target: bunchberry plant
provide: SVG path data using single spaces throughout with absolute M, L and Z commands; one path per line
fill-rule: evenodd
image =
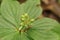
M 40 0 L 27 0 L 25 3 L 21 4 L 17 1 L 15 0 L 16 1 L 10 0 L 3 0 L 1 5 L 1 9 L 0 22 L 0 40 L 59 40 L 59 35 L 55 32 L 54 31 L 56 30 L 52 31 L 56 26 L 57 24 L 58 26 L 58 23 L 52 19 L 46 18 L 40 18 L 42 17 L 39 18 L 40 15 L 41 17 L 42 10 L 43 9 L 39 6 L 36 5 L 40 4 Z

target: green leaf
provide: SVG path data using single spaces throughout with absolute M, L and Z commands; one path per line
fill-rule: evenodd
M 31 40 L 26 36 L 28 35 L 24 32 L 22 32 L 21 35 L 21 40 Z
M 7 35 L 0 39 L 1 40 L 12 40 L 12 38 L 13 38 L 15 34 L 18 34 L 16 33 L 12 33 L 8 35 Z M 12 36 L 11 37 L 11 35 L 12 35 Z M 17 37 L 17 39 L 18 39 L 18 38 Z
M 22 14 L 20 10 L 22 10 L 20 8 L 20 4 L 16 1 L 3 1 L 1 7 L 1 12 L 3 17 L 7 20 L 14 25 L 18 27 L 20 23 L 20 17 L 21 15 L 19 14 Z
M 0 8 L 0 16 L 1 14 L 1 6 Z
M 52 30 L 60 35 L 60 24 L 58 24 L 57 27 L 56 27 Z
M 35 40 L 59 40 L 59 35 L 58 35 L 55 33 L 51 31 L 44 32 L 40 30 L 29 30 L 27 34 Z
M 58 25 L 58 23 L 52 19 L 47 18 L 44 18 L 40 19 L 32 23 L 32 29 L 43 30 L 44 31 L 48 31 L 54 28 Z
M 59 40 L 60 40 L 60 24 L 58 24 L 57 27 L 55 27 L 52 31 L 56 32 L 59 36 Z
M 30 18 L 36 18 L 42 14 L 42 9 L 40 5 L 40 0 L 27 0 L 27 2 L 26 2 L 21 5 L 24 11 L 24 12 L 29 14 Z
M 19 35 L 18 37 L 19 32 L 16 30 L 18 29 L 20 22 L 20 12 L 21 8 L 20 10 L 20 4 L 16 1 L 3 1 L 1 7 L 1 11 L 2 17 L 0 17 L 0 40 L 13 40 L 15 38 L 13 38 L 16 33 L 17 36 L 17 38 L 15 35 L 16 39 L 17 40 L 19 37 L 19 40 L 20 40 Z M 18 25 L 18 23 L 19 23 L 19 24 Z M 18 34 L 17 33 L 18 32 Z
M 1 14 L 1 3 L 0 5 L 0 16 Z
M 51 19 L 47 18 L 42 18 L 44 19 L 40 19 L 38 20 L 33 23 L 32 22 L 31 28 L 32 29 L 28 30 L 28 35 L 34 39 L 35 40 L 40 40 L 38 39 L 43 40 L 59 40 L 59 35 L 56 33 L 50 31 L 55 28 L 56 26 L 57 28 L 58 23 L 55 21 Z
M 14 33 L 15 34 L 16 33 L 16 29 L 12 26 L 14 25 L 12 25 L 7 22 L 0 16 L 0 40 L 5 38 L 7 36 L 8 38 L 8 35 L 12 36 L 10 35 Z

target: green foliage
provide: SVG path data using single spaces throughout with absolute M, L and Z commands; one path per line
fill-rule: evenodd
M 52 19 L 46 18 L 37 19 L 36 21 L 36 17 L 37 18 L 41 15 L 42 11 L 42 8 L 36 5 L 41 3 L 38 3 L 41 1 L 37 0 L 29 0 L 26 2 L 22 4 L 20 4 L 16 1 L 12 1 L 12 0 L 11 1 L 7 0 L 3 0 L 2 4 L 1 5 L 1 9 L 0 22 L 0 40 L 59 40 L 60 38 L 59 39 L 59 34 L 55 32 L 55 28 L 57 27 L 58 23 Z M 26 21 L 24 18 L 25 18 L 24 14 L 28 14 L 26 17 Z M 24 25 L 21 25 L 21 22 L 24 22 Z M 23 15 L 23 19 L 25 20 L 21 20 L 22 16 Z M 31 20 L 31 19 L 34 19 L 32 23 Z M 25 24 L 26 24 L 26 25 L 25 26 Z M 57 29 L 56 28 L 56 30 L 57 30 Z
M 1 6 L 0 8 L 0 16 L 1 14 Z
M 60 37 L 60 23 L 59 25 L 58 23 L 57 27 L 56 27 L 52 30 L 57 33 L 59 36 Z M 59 40 L 60 40 L 60 39 L 59 37 Z
M 60 4 L 60 0 L 58 0 L 59 5 Z

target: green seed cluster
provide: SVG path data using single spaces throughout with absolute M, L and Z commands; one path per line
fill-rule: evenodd
M 24 13 L 26 14 L 21 15 L 21 21 L 19 30 L 24 29 L 28 27 L 30 27 L 28 26 L 32 24 L 31 23 L 35 21 L 35 19 L 31 19 L 28 14 L 29 13 Z

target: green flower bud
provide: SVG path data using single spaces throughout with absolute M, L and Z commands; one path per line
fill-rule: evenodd
M 24 15 L 25 17 L 29 15 L 27 14 L 26 12 Z
M 23 22 L 19 24 L 22 26 L 25 24 Z
M 31 19 L 32 23 L 35 19 Z

